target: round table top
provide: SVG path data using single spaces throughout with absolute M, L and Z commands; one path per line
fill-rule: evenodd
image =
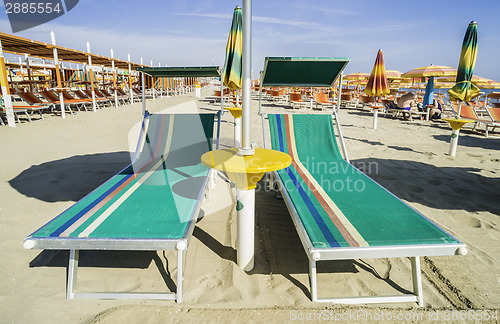
M 274 150 L 259 148 L 255 148 L 255 155 L 238 155 L 238 148 L 229 148 L 227 149 L 221 149 L 205 153 L 201 156 L 201 161 L 205 166 L 219 170 L 234 173 L 241 173 L 245 174 L 254 173 L 262 173 L 279 170 L 288 167 L 291 163 L 291 158 L 288 154 Z
M 242 107 L 224 107 L 224 109 L 228 110 L 234 118 L 241 118 L 242 116 Z
M 441 120 L 446 121 L 447 121 L 454 130 L 460 130 L 463 125 L 467 123 L 472 123 L 476 121 L 472 120 L 456 118 L 444 118 Z

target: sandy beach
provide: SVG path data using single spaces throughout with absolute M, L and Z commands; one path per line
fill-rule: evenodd
M 66 300 L 67 251 L 25 250 L 22 244 L 25 237 L 56 216 L 130 163 L 130 151 L 134 150 L 138 124 L 141 120 L 142 103 L 135 104 L 80 113 L 63 118 L 52 116 L 30 123 L 24 122 L 15 128 L 1 127 L 2 153 L 0 172 L 0 283 L 0 323 L 211 323 L 272 322 L 283 323 L 311 319 L 342 322 L 370 321 L 383 323 L 391 321 L 415 323 L 452 321 L 459 322 L 498 323 L 500 299 L 500 225 L 500 135 L 497 129 L 487 138 L 480 132 L 465 129 L 461 132 L 456 158 L 448 155 L 451 128 L 444 122 L 412 122 L 394 118 L 379 118 L 377 130 L 372 129 L 372 113 L 358 109 L 342 109 L 339 116 L 351 162 L 383 186 L 467 245 L 468 255 L 422 258 L 425 309 L 411 303 L 362 306 L 346 306 L 314 303 L 310 301 L 307 258 L 283 201 L 263 189 L 256 192 L 256 250 L 255 268 L 248 274 L 236 265 L 236 213 L 233 187 L 220 177 L 202 207 L 204 217 L 197 223 L 186 257 L 183 303 L 167 301 Z M 77 289 L 81 291 L 108 290 L 112 291 L 175 290 L 176 256 L 170 252 L 82 251 Z M 341 296 L 403 293 L 412 289 L 410 260 L 406 258 L 332 261 L 319 263 L 319 294 Z M 182 112 L 177 105 L 194 101 L 200 111 L 216 111 L 221 107 L 206 98 L 190 94 L 147 101 L 148 111 Z M 262 148 L 262 131 L 257 99 L 252 104 L 252 139 Z M 227 112 L 221 122 L 222 146 L 231 146 L 233 137 L 233 117 Z M 287 104 L 271 104 L 264 101 L 264 112 L 329 113 L 305 109 L 292 111 Z M 203 89 L 203 96 L 212 96 L 213 90 Z M 471 316 L 462 321 L 462 314 Z

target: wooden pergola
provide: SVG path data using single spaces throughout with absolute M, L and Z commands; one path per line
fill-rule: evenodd
M 45 43 L 16 36 L 0 32 L 0 80 L 2 95 L 4 99 L 6 113 L 9 126 L 15 127 L 14 117 L 4 58 L 4 53 L 10 53 L 20 55 L 27 54 L 30 56 L 45 59 L 53 60 L 55 65 L 57 86 L 56 90 L 59 92 L 61 105 L 62 117 L 65 118 L 64 100 L 62 93 L 62 82 L 59 70 L 59 60 L 75 63 L 86 64 L 90 65 L 90 73 L 92 73 L 91 68 L 93 64 L 112 68 L 113 72 L 114 87 L 116 88 L 116 82 L 115 69 L 119 69 L 128 70 L 128 75 L 129 87 L 132 88 L 130 75 L 131 71 L 141 67 L 147 67 L 147 65 L 135 63 L 130 61 L 130 55 L 128 61 L 116 59 L 113 56 L 107 57 L 91 53 L 87 42 L 87 52 L 68 48 L 56 45 L 54 33 L 51 34 L 52 40 L 52 44 Z M 95 112 L 95 97 L 93 94 L 93 106 Z M 92 93 L 94 93 L 94 86 L 92 81 Z

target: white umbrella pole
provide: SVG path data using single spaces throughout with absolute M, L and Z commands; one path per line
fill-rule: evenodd
M 378 108 L 374 108 L 373 111 L 374 109 L 373 122 L 373 129 L 377 129 L 378 112 Z
M 449 155 L 451 156 L 455 156 L 458 142 L 459 133 L 459 129 L 453 129 L 450 142 L 450 146 Z M 460 118 L 461 107 L 462 103 L 463 102 L 459 101 L 457 112 L 457 118 Z
M 450 156 L 454 156 L 456 155 L 457 143 L 458 145 L 459 130 L 453 130 L 452 133 L 451 137 L 449 154 Z
M 240 268 L 246 271 L 252 270 L 254 266 L 254 250 L 255 204 L 255 189 L 237 189 L 237 233 L 238 237 L 237 242 L 237 263 Z M 251 80 L 251 0 L 243 0 L 242 13 L 243 30 L 242 55 L 242 140 L 240 152 L 245 155 L 250 155 L 254 154 L 250 140 L 250 126 Z
M 242 132 L 241 129 L 241 119 L 243 118 L 234 118 L 234 146 L 238 148 L 240 147 L 241 141 Z
M 251 7 L 251 0 L 243 0 L 242 7 L 242 49 L 242 133 L 241 150 L 244 155 L 252 155 L 253 153 L 250 136 L 251 118 L 250 110 L 251 100 L 251 24 L 251 18 L 252 14 Z
M 254 218 L 255 212 L 255 189 L 251 189 L 247 190 L 243 189 L 237 189 L 237 263 L 243 270 L 248 271 L 252 270 L 254 266 L 254 234 L 255 222 Z

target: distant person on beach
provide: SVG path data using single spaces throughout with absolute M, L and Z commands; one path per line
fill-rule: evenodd
M 434 99 L 432 105 L 427 105 L 426 108 L 431 111 L 429 111 L 429 115 L 431 120 L 441 119 L 441 115 L 442 109 L 441 105 L 437 99 Z
M 400 97 L 397 101 L 397 106 L 398 108 L 408 112 L 408 117 L 404 117 L 409 119 L 410 114 L 409 110 L 414 110 L 416 107 L 416 101 L 415 103 L 416 94 L 413 92 L 408 92 Z

